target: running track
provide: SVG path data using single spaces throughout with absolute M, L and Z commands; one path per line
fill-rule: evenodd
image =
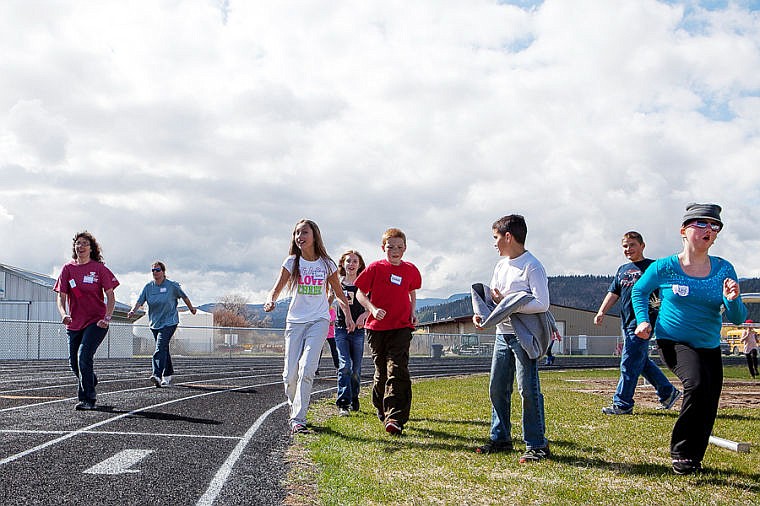
M 281 485 L 287 471 L 282 459 L 290 441 L 282 379 L 282 357 L 234 359 L 176 359 L 173 387 L 157 389 L 148 383 L 149 360 L 96 360 L 95 367 L 99 379 L 97 412 L 75 412 L 76 386 L 66 361 L 0 362 L 0 505 L 58 504 L 225 505 L 248 504 L 281 505 L 286 493 Z M 491 358 L 462 359 L 412 359 L 410 370 L 415 378 L 487 372 Z M 313 396 L 334 395 L 335 376 L 315 379 Z M 363 380 L 371 380 L 372 364 L 365 358 Z M 329 368 L 326 358 L 320 367 L 324 375 Z M 363 403 L 362 411 L 374 409 Z

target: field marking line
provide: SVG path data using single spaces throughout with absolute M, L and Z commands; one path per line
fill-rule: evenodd
M 135 465 L 142 461 L 155 450 L 141 449 L 125 449 L 85 470 L 83 473 L 88 474 L 98 474 L 113 475 L 139 473 L 140 469 L 130 469 Z
M 192 434 L 148 433 L 140 432 L 118 431 L 85 431 L 81 434 L 96 435 L 109 435 L 132 436 L 154 437 L 183 438 L 208 439 L 236 440 L 240 440 L 242 436 L 222 436 L 214 435 Z M 67 434 L 74 431 L 60 430 L 36 430 L 14 429 L 0 429 L 0 434 L 6 433 L 9 434 L 44 434 L 48 435 L 61 434 Z
M 36 452 L 90 431 L 96 428 L 130 416 L 147 410 L 207 396 L 220 394 L 243 389 L 264 386 L 271 386 L 281 384 L 281 381 L 273 383 L 250 385 L 224 390 L 203 393 L 171 400 L 141 408 L 112 417 L 71 432 L 60 437 L 15 454 L 0 460 L 0 466 L 7 464 Z
M 234 466 L 255 434 L 261 426 L 271 414 L 288 404 L 287 401 L 274 406 L 261 415 L 248 430 L 219 469 L 209 485 L 206 491 L 196 504 L 196 506 L 209 506 L 213 504 L 227 481 L 231 473 Z M 337 386 L 317 391 L 312 391 L 311 396 L 338 389 Z

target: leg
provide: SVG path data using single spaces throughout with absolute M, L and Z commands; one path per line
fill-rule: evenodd
M 411 407 L 412 397 L 411 379 L 408 367 L 410 343 L 412 338 L 412 329 L 408 328 L 390 330 L 386 336 L 388 340 L 387 352 L 387 381 L 385 387 L 383 403 L 385 408 L 386 420 L 396 421 L 402 428 L 408 421 Z
M 513 336 L 506 342 L 515 358 L 518 389 L 522 398 L 522 426 L 523 436 L 528 450 L 548 447 L 548 442 L 545 437 L 545 423 L 544 400 L 540 388 L 537 359 L 530 359 L 517 338 Z
M 339 359 L 335 339 L 331 338 L 327 340 L 328 344 L 330 348 L 332 360 L 333 360 L 334 369 L 338 370 L 339 366 Z
M 158 337 L 161 329 L 150 329 L 153 335 L 154 339 L 154 352 L 152 356 L 151 363 L 152 371 L 151 380 L 157 379 L 160 381 L 161 376 L 162 368 L 159 361 L 159 354 Z
M 387 383 L 387 354 L 385 340 L 383 331 L 376 331 L 368 330 L 367 335 L 368 340 L 371 350 L 372 358 L 374 365 L 374 371 L 372 393 L 372 402 L 381 421 L 385 422 L 385 409 L 383 403 L 386 381 Z
M 616 391 L 613 397 L 613 404 L 618 407 L 624 410 L 629 410 L 633 408 L 634 404 L 634 394 L 640 376 L 648 359 L 649 340 L 644 340 L 634 335 L 630 335 L 627 330 L 621 357 L 620 368 L 620 376 Z
M 287 323 L 285 331 L 285 350 L 283 376 L 283 380 L 287 399 L 290 409 L 290 417 L 292 421 L 293 410 L 293 406 L 295 398 L 298 376 L 298 362 L 303 349 L 304 336 L 306 324 L 297 324 Z
M 350 345 L 347 329 L 336 327 L 334 340 L 338 356 L 338 386 L 336 404 L 339 408 L 348 408 L 351 403 L 351 368 Z
M 676 388 L 668 379 L 656 363 L 647 356 L 644 365 L 642 372 L 642 376 L 655 388 L 659 400 L 664 406 L 673 394 Z
M 671 455 L 674 460 L 688 459 L 699 465 L 702 461 L 716 417 L 723 376 L 720 349 L 694 349 L 687 345 L 667 340 L 659 340 L 661 356 L 670 369 L 679 377 L 684 387 L 683 404 L 671 436 Z
M 361 377 L 362 362 L 364 351 L 364 329 L 357 329 L 349 335 L 349 352 L 351 359 L 351 409 L 358 411 L 359 407 L 359 396 Z
M 755 374 L 755 378 L 758 374 L 758 351 L 759 350 L 755 349 L 751 351 L 753 367 Z
M 156 349 L 153 356 L 153 374 L 159 378 L 170 376 L 174 373 L 171 367 L 169 352 L 170 341 L 176 330 L 177 326 L 171 325 L 154 331 L 156 336 Z
M 321 319 L 317 321 L 305 324 L 305 330 L 303 336 L 303 346 L 301 355 L 298 360 L 298 376 L 294 398 L 291 410 L 291 420 L 292 424 L 306 425 L 306 415 L 310 401 L 313 382 L 318 365 L 320 353 L 325 341 L 329 324 L 328 319 Z
M 69 364 L 72 371 L 78 379 L 78 401 L 86 401 L 87 399 L 84 394 L 82 387 L 78 360 L 79 350 L 82 341 L 84 330 L 67 330 L 69 349 Z
M 94 356 L 98 348 L 107 334 L 108 329 L 99 327 L 95 324 L 91 324 L 84 329 L 81 343 L 78 354 L 78 362 L 80 377 L 80 383 L 84 396 L 83 401 L 88 401 L 94 403 L 96 399 L 94 365 Z
M 511 442 L 511 401 L 515 372 L 515 358 L 507 342 L 509 336 L 502 334 L 497 334 L 494 344 L 489 384 L 489 393 L 492 405 L 490 436 L 491 441 Z

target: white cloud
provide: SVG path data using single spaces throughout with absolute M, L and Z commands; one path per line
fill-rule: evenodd
M 760 276 L 756 228 L 760 172 L 755 168 L 760 152 L 760 40 L 758 14 L 742 2 L 707 8 L 699 2 L 552 0 L 541 2 L 279 2 L 266 4 L 233 0 L 177 3 L 145 1 L 126 4 L 111 2 L 7 2 L 0 4 L 0 69 L 0 233 L 11 239 L 0 261 L 41 272 L 55 272 L 69 255 L 71 235 L 86 227 L 99 238 L 109 265 L 123 281 L 117 296 L 126 302 L 148 279 L 149 262 L 160 257 L 197 304 L 237 291 L 262 302 L 287 252 L 292 226 L 303 216 L 317 220 L 333 257 L 349 246 L 360 249 L 367 260 L 380 258 L 379 237 L 387 226 L 403 227 L 410 239 L 407 257 L 424 271 L 423 297 L 464 292 L 472 281 L 488 279 L 497 256 L 491 245 L 491 222 L 506 213 L 522 212 L 529 222 L 528 246 L 545 264 L 549 274 L 611 273 L 623 260 L 618 244 L 621 233 L 636 228 L 645 235 L 649 256 L 666 255 L 679 248 L 677 226 L 687 201 L 721 202 L 727 225 L 713 251 L 733 261 L 740 275 Z

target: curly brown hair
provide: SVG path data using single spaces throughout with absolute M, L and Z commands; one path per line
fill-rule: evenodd
M 103 262 L 101 254 L 101 250 L 99 245 L 97 241 L 92 234 L 85 230 L 78 233 L 73 237 L 72 244 L 72 258 L 77 260 L 76 248 L 75 244 L 79 238 L 83 238 L 89 241 L 91 249 L 90 256 L 91 259 L 98 262 Z

